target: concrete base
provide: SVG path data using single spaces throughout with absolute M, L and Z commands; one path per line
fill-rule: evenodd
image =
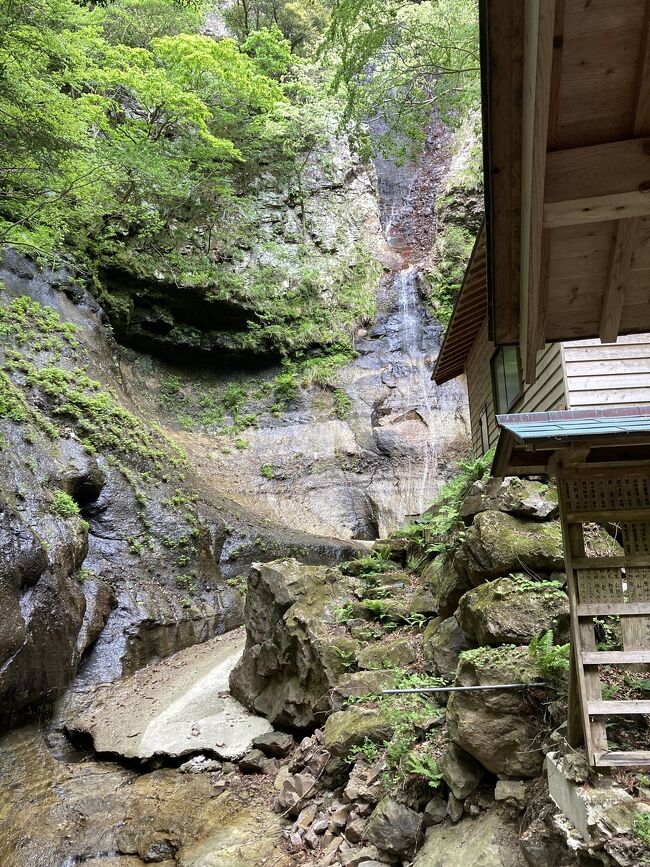
M 550 797 L 589 846 L 599 846 L 614 835 L 623 834 L 631 829 L 634 817 L 633 800 L 629 794 L 609 778 L 597 773 L 593 784 L 578 783 L 568 777 L 563 766 L 563 756 L 557 752 L 547 754 L 545 762 Z

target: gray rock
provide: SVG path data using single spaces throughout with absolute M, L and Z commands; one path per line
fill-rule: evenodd
M 341 710 L 346 707 L 346 699 L 352 697 L 357 698 L 364 696 L 379 695 L 383 690 L 394 688 L 396 683 L 396 675 L 394 671 L 386 670 L 366 670 L 355 672 L 345 673 L 339 679 L 331 694 L 331 702 L 334 709 Z
M 540 741 L 542 723 L 521 691 L 515 690 L 506 691 L 492 690 L 487 692 L 458 692 L 451 695 L 447 707 L 447 722 L 450 738 L 485 767 L 497 775 L 517 777 L 533 777 L 539 774 L 543 759 Z M 540 676 L 529 654 L 528 647 L 514 648 L 499 647 L 468 651 L 459 664 L 456 680 L 457 685 L 469 685 L 532 682 Z
M 519 806 L 524 806 L 526 802 L 527 797 L 525 784 L 520 780 L 499 780 L 496 785 L 494 795 L 496 801 L 505 801 L 513 803 Z
M 455 743 L 449 742 L 439 762 L 440 770 L 453 795 L 458 799 L 463 800 L 477 788 L 484 774 L 484 768 L 478 762 Z
M 441 795 L 437 795 L 428 802 L 424 810 L 423 819 L 424 826 L 427 828 L 435 824 L 439 824 L 446 818 L 447 812 L 447 801 Z
M 512 575 L 491 581 L 465 593 L 458 604 L 457 620 L 466 636 L 480 645 L 521 644 L 528 643 L 540 633 L 552 630 L 557 644 L 569 641 L 569 605 L 567 595 L 550 581 L 533 579 L 525 573 L 513 573 Z
M 434 563 L 432 584 L 437 604 L 438 614 L 444 619 L 454 614 L 461 597 L 472 585 L 466 573 L 456 568 L 455 564 L 448 556 L 438 557 Z
M 267 758 L 261 750 L 253 749 L 240 759 L 238 763 L 239 769 L 244 773 L 263 773 L 267 762 Z
M 334 757 L 345 757 L 349 754 L 352 747 L 360 745 L 367 739 L 375 743 L 381 743 L 392 735 L 392 727 L 386 718 L 379 710 L 353 705 L 346 710 L 333 713 L 327 720 L 324 731 L 324 745 Z
M 186 762 L 180 765 L 179 770 L 182 773 L 192 774 L 218 771 L 222 769 L 222 763 L 215 759 L 210 759 L 204 755 L 194 756 Z
M 402 858 L 411 858 L 419 843 L 423 829 L 422 816 L 404 805 L 387 797 L 381 800 L 371 815 L 366 828 L 366 838 L 373 844 L 382 850 Z
M 273 731 L 257 736 L 253 741 L 253 747 L 261 751 L 267 756 L 277 758 L 282 758 L 287 756 L 291 751 L 295 744 L 293 736 L 287 733 Z
M 458 663 L 460 653 L 473 646 L 468 640 L 465 634 L 461 629 L 455 616 L 451 616 L 441 621 L 433 621 L 423 633 L 423 649 L 424 655 L 433 673 L 445 678 L 451 678 L 455 673 Z
M 517 824 L 503 819 L 497 810 L 490 810 L 456 824 L 437 825 L 429 829 L 424 843 L 413 863 L 413 867 L 526 867 L 526 862 L 519 850 L 519 830 Z M 557 861 L 545 861 L 545 867 L 562 863 Z
M 543 482 L 515 477 L 497 478 L 491 477 L 486 480 L 475 482 L 464 501 L 460 511 L 461 518 L 470 519 L 480 512 L 492 510 L 507 512 L 518 517 L 542 521 L 557 518 L 559 509 L 556 487 Z
M 337 624 L 334 612 L 350 598 L 354 588 L 354 579 L 344 577 L 338 570 L 303 565 L 292 558 L 265 564 L 253 569 L 249 578 L 246 602 L 247 641 L 242 659 L 230 676 L 231 691 L 236 698 L 277 725 L 304 728 L 315 723 L 314 709 L 328 694 L 345 670 L 347 655 L 353 654 L 357 643 L 349 639 L 332 637 L 332 630 Z
M 561 530 L 559 523 L 555 521 L 544 523 L 528 521 L 497 511 L 486 511 L 477 515 L 473 524 L 466 532 L 462 547 L 456 553 L 453 563 L 455 569 L 475 586 L 489 579 L 503 576 L 522 570 L 546 573 L 561 570 L 564 565 Z
M 396 638 L 369 645 L 357 654 L 357 661 L 360 668 L 373 670 L 391 668 L 401 668 L 407 666 L 415 660 L 417 652 L 413 642 L 406 638 Z
M 455 797 L 453 793 L 450 793 L 447 804 L 447 814 L 453 823 L 459 822 L 463 815 L 464 809 L 463 801 Z

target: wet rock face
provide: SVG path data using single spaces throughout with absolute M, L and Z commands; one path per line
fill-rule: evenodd
M 14 375 L 39 421 L 0 418 L 4 446 L 0 451 L 0 598 L 5 614 L 0 625 L 0 708 L 9 715 L 25 706 L 53 701 L 76 672 L 84 686 L 131 674 L 145 664 L 239 626 L 243 619 L 243 585 L 252 561 L 295 551 L 306 561 L 333 562 L 349 558 L 357 545 L 283 529 L 220 496 L 189 460 L 182 467 L 173 461 L 173 445 L 160 434 L 150 433 L 165 456 L 156 469 L 148 451 L 143 456 L 136 448 L 152 430 L 150 417 L 134 400 L 128 365 L 119 365 L 119 350 L 103 324 L 105 318 L 94 300 L 61 272 L 44 272 L 22 258 L 11 255 L 0 269 L 0 303 L 6 313 L 24 295 L 46 310 L 47 331 L 34 335 L 58 351 L 41 350 L 30 355 L 30 344 L 17 344 L 21 359 L 38 369 L 47 364 L 60 373 L 80 369 L 100 385 L 83 386 L 92 398 L 99 393 L 105 414 L 85 415 L 88 409 L 56 412 L 56 397 Z M 132 417 L 138 435 L 112 435 L 110 407 L 114 399 L 117 413 Z M 64 322 L 75 326 L 74 343 L 64 339 Z M 9 336 L 0 348 L 0 364 L 4 363 Z M 96 436 L 97 449 L 85 439 Z M 64 497 L 61 515 L 56 497 Z
M 76 645 L 77 635 L 83 621 L 85 606 L 84 595 L 73 574 L 82 561 L 86 550 L 86 534 L 79 520 L 64 521 L 51 518 L 39 529 L 48 531 L 44 539 L 39 538 L 20 514 L 5 501 L 0 501 L 0 603 L 2 610 L 0 635 L 0 714 L 9 715 L 33 702 L 49 702 L 61 692 L 73 672 L 77 658 Z
M 354 579 L 347 578 L 334 568 L 304 566 L 295 560 L 281 560 L 262 565 L 252 570 L 246 604 L 247 641 L 243 656 L 230 677 L 230 687 L 234 696 L 246 706 L 265 716 L 274 724 L 295 728 L 305 728 L 315 722 L 314 713 L 317 705 L 327 702 L 328 693 L 345 670 L 345 660 L 354 654 L 354 643 L 333 634 L 337 624 L 335 613 L 337 608 L 348 600 L 354 588 Z

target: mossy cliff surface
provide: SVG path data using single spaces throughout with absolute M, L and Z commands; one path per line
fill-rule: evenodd
M 182 450 L 142 408 L 127 385 L 117 346 L 104 326 L 102 312 L 90 296 L 73 289 L 65 274 L 43 273 L 23 260 L 15 259 L 0 291 L 0 452 L 3 535 L 1 588 L 6 615 L 3 626 L 1 692 L 8 715 L 30 704 L 52 702 L 79 667 L 89 679 L 107 679 L 135 670 L 153 656 L 163 656 L 240 624 L 243 612 L 240 575 L 246 573 L 251 560 L 292 549 L 308 560 L 341 558 L 341 546 L 275 527 L 218 497 L 204 484 Z

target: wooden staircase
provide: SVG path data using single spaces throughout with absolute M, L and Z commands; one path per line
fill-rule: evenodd
M 623 666 L 635 670 L 650 668 L 650 461 L 636 464 L 610 464 L 591 467 L 587 464 L 559 468 L 557 474 L 571 615 L 572 654 L 569 691 L 569 739 L 575 746 L 583 740 L 591 764 L 600 767 L 631 765 L 650 766 L 650 751 L 616 751 L 608 749 L 607 724 L 618 717 L 650 713 L 650 700 L 616 701 L 603 699 L 603 666 Z M 598 650 L 594 618 L 619 618 L 623 650 Z M 611 546 L 593 545 L 594 525 L 607 528 L 621 543 L 624 552 L 612 541 Z

